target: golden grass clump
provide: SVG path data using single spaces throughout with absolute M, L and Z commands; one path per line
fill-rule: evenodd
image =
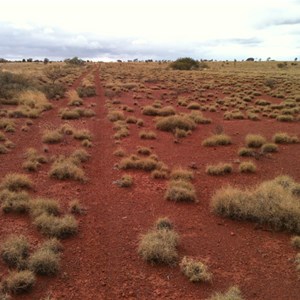
M 274 143 L 266 143 L 262 145 L 261 149 L 262 153 L 271 153 L 278 152 L 278 146 Z
M 158 118 L 156 124 L 156 128 L 162 131 L 174 132 L 176 128 L 188 131 L 189 130 L 194 130 L 196 127 L 196 123 L 190 118 L 186 115 L 182 116 L 183 115 L 173 115 L 175 116 L 171 116 L 160 118 Z
M 16 212 L 17 213 L 26 213 L 29 209 L 29 202 L 30 198 L 28 194 L 24 191 L 14 192 L 16 191 L 10 191 L 6 189 L 0 191 L 0 198 L 1 208 L 4 213 Z
M 245 142 L 247 147 L 252 148 L 259 148 L 264 144 L 266 143 L 266 139 L 261 135 L 257 134 L 247 134 L 247 136 L 245 138 Z
M 212 147 L 215 146 L 222 146 L 229 145 L 233 142 L 231 142 L 231 137 L 225 134 L 215 134 L 208 138 L 203 141 L 202 144 L 204 146 Z
M 62 142 L 63 138 L 63 135 L 61 134 L 59 130 L 45 130 L 42 137 L 42 142 L 45 143 L 54 144 Z
M 116 182 L 119 187 L 131 187 L 133 183 L 133 179 L 131 175 L 126 174 L 122 176 L 120 180 L 116 180 L 118 181 Z
M 272 180 L 264 182 L 252 189 L 243 190 L 230 186 L 219 189 L 212 198 L 211 206 L 213 211 L 217 214 L 234 219 L 243 220 L 248 220 L 270 225 L 277 230 L 285 230 L 291 232 L 300 233 L 300 204 L 299 200 L 300 190 L 300 185 L 294 181 L 290 176 L 279 176 Z
M 129 169 L 135 169 L 147 171 L 152 171 L 157 168 L 158 164 L 158 160 L 153 157 L 152 156 L 144 158 L 141 158 L 135 155 L 131 155 L 131 156 L 123 158 L 120 163 L 119 167 L 126 170 Z
M 31 189 L 33 184 L 29 177 L 27 175 L 18 173 L 9 173 L 5 175 L 0 185 L 0 189 L 6 189 L 10 191 L 16 192 L 21 190 L 22 189 Z
M 36 281 L 36 279 L 34 273 L 28 270 L 24 270 L 20 271 L 14 271 L 10 273 L 9 274 L 4 280 L 3 283 L 3 290 L 10 293 L 15 294 L 21 294 L 29 291 L 34 285 Z
M 178 180 L 172 180 L 170 181 L 165 194 L 165 199 L 168 200 L 176 202 L 195 202 L 197 201 L 195 188 L 194 187 L 190 182 L 180 179 Z
M 232 164 L 228 163 L 220 163 L 216 165 L 208 165 L 206 168 L 206 173 L 209 175 L 222 175 L 229 174 L 231 173 L 233 168 L 232 169 Z
M 194 173 L 192 171 L 185 169 L 181 167 L 178 167 L 173 169 L 170 175 L 170 178 L 173 180 L 182 180 L 189 181 L 194 179 Z
M 60 180 L 71 179 L 79 181 L 86 181 L 85 173 L 84 173 L 83 169 L 79 167 L 80 161 L 77 160 L 79 159 L 73 159 L 75 158 L 71 156 L 69 157 L 62 156 L 60 156 L 56 158 L 56 159 L 53 163 L 48 174 L 49 174 L 49 176 Z
M 185 256 L 181 261 L 180 266 L 180 268 L 183 273 L 186 277 L 188 277 L 191 282 L 207 282 L 211 281 L 212 277 L 212 274 L 208 271 L 208 267 L 202 262 Z
M 239 171 L 242 173 L 255 173 L 256 171 L 256 166 L 253 162 L 249 161 L 244 161 L 246 162 L 242 162 L 239 166 Z
M 32 148 L 28 148 L 26 151 L 24 156 L 26 160 L 25 161 L 22 165 L 23 169 L 27 170 L 28 171 L 35 171 L 39 168 L 41 164 L 43 164 L 47 162 L 47 158 L 43 155 L 39 155 L 36 149 Z
M 171 228 L 156 225 L 156 228 L 149 230 L 146 234 L 142 235 L 139 242 L 138 251 L 139 255 L 145 260 L 153 264 L 165 264 L 170 265 L 175 264 L 178 259 L 177 247 L 179 239 L 178 234 Z
M 289 135 L 288 133 L 282 132 L 277 132 L 279 133 L 275 133 L 273 137 L 273 142 L 277 143 L 278 144 L 293 144 L 298 143 L 300 142 L 299 138 L 295 135 Z
M 242 297 L 240 289 L 236 286 L 233 286 L 229 288 L 227 292 L 223 293 L 219 293 L 219 292 L 216 293 L 207 300 L 243 300 L 244 298 Z
M 3 260 L 9 267 L 13 268 L 22 269 L 26 268 L 27 262 L 27 258 L 29 254 L 29 244 L 25 236 L 21 235 L 17 236 L 18 235 L 10 235 L 12 236 L 8 237 L 6 241 L 2 242 L 1 249 L 1 256 Z
M 139 137 L 142 139 L 148 139 L 153 140 L 151 139 L 156 139 L 156 135 L 157 136 L 155 132 L 151 131 L 149 131 L 143 130 L 139 132 Z
M 300 236 L 294 236 L 291 238 L 291 242 L 292 246 L 298 249 L 300 249 Z

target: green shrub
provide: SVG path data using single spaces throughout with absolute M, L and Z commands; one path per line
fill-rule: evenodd
M 198 69 L 199 67 L 199 62 L 191 58 L 187 57 L 183 58 L 179 58 L 170 64 L 170 67 L 175 70 L 189 70 Z
M 206 265 L 200 261 L 194 260 L 196 259 L 189 258 L 185 256 L 181 261 L 180 266 L 180 268 L 183 273 L 186 277 L 188 277 L 191 282 L 206 282 L 211 281 L 212 276 L 208 269 Z

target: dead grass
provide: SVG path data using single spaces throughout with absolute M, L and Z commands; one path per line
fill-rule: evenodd
M 121 179 L 116 181 L 117 185 L 120 187 L 131 187 L 133 183 L 133 179 L 131 175 L 126 174 L 122 176 Z
M 153 264 L 165 264 L 170 265 L 175 264 L 178 259 L 177 248 L 179 236 L 175 231 L 163 228 L 164 229 L 153 229 L 149 231 L 145 234 L 141 236 L 138 249 L 139 254 L 144 260 Z
M 212 277 L 212 274 L 208 271 L 208 267 L 202 262 L 185 256 L 181 261 L 180 266 L 180 268 L 183 273 L 186 277 L 188 277 L 191 282 L 207 282 L 211 281 Z
M 73 158 L 72 156 L 70 157 L 60 156 L 56 158 L 56 159 L 53 163 L 48 174 L 49 174 L 49 176 L 60 180 L 71 179 L 84 182 L 86 179 L 85 174 L 82 168 L 80 168 L 78 160 Z
M 72 200 L 69 204 L 69 212 L 73 214 L 80 215 L 84 214 L 85 212 L 85 210 L 82 205 L 78 199 L 76 199 Z
M 62 142 L 63 138 L 63 135 L 58 131 L 60 130 L 45 130 L 42 137 L 42 142 L 45 143 L 52 144 L 56 144 Z
M 266 143 L 262 145 L 261 149 L 262 153 L 271 153 L 278 152 L 278 146 L 276 144 L 272 143 Z
M 190 182 L 182 180 L 171 180 L 168 185 L 167 190 L 165 194 L 165 199 L 168 200 L 176 202 L 195 202 L 197 201 L 195 188 L 194 187 Z
M 125 116 L 123 112 L 119 110 L 112 110 L 111 112 L 110 110 L 107 116 L 109 120 L 109 121 L 114 122 L 118 121 L 119 120 L 125 120 Z
M 139 137 L 142 139 L 148 139 L 153 140 L 151 139 L 156 139 L 156 137 L 157 137 L 155 132 L 151 131 L 149 131 L 143 130 L 139 132 Z
M 148 171 L 152 171 L 157 168 L 158 164 L 158 161 L 150 156 L 151 157 L 141 158 L 135 155 L 131 155 L 131 156 L 123 158 L 120 163 L 119 166 L 121 169 L 126 169 L 124 170 L 130 169 L 134 169 Z
M 23 169 L 27 170 L 28 171 L 35 171 L 43 164 L 47 162 L 47 158 L 43 155 L 39 155 L 36 149 L 32 148 L 28 148 L 26 151 L 24 156 L 26 160 L 25 161 L 22 165 Z
M 170 175 L 170 178 L 173 180 L 182 180 L 189 181 L 194 179 L 194 173 L 192 171 L 185 169 L 182 168 L 182 167 L 178 167 L 173 169 Z
M 91 141 L 92 139 L 92 135 L 90 131 L 86 129 L 79 129 L 81 130 L 76 130 L 73 134 L 74 139 L 79 140 L 87 140 Z
M 1 208 L 4 213 L 8 213 L 12 212 L 19 213 L 26 213 L 29 209 L 29 201 L 30 199 L 29 194 L 23 191 L 17 192 L 10 191 L 6 189 L 5 189 L 1 191 L 0 192 L 0 198 Z
M 229 288 L 227 292 L 223 293 L 216 293 L 207 300 L 243 300 L 244 298 L 242 297 L 240 289 L 236 286 L 233 286 Z
M 156 128 L 162 131 L 174 132 L 176 128 L 188 131 L 189 130 L 194 130 L 196 127 L 196 123 L 190 118 L 186 115 L 185 116 L 179 115 L 176 115 L 172 116 L 160 118 L 159 118 L 156 123 Z
M 1 249 L 1 256 L 4 261 L 9 267 L 13 268 L 22 269 L 26 268 L 27 264 L 27 258 L 29 254 L 29 244 L 25 236 L 21 235 L 17 236 L 18 235 L 13 235 L 9 237 L 8 237 L 6 241 L 2 242 Z
M 291 232 L 300 233 L 300 219 L 299 184 L 294 181 L 290 176 L 279 176 L 272 180 L 264 182 L 252 189 L 243 190 L 230 186 L 222 188 L 216 192 L 212 199 L 211 205 L 213 211 L 217 214 L 234 219 L 243 220 L 248 220 L 265 224 L 267 224 L 277 230 L 285 230 Z
M 299 138 L 295 135 L 290 135 L 287 133 L 283 132 L 279 132 L 279 133 L 274 134 L 273 139 L 274 142 L 278 144 L 292 144 L 299 143 Z
M 137 150 L 137 153 L 143 155 L 147 155 L 147 156 L 151 154 L 152 152 L 150 148 L 146 147 L 139 146 Z
M 249 161 L 244 161 L 246 162 L 242 162 L 239 166 L 239 171 L 242 173 L 255 173 L 256 171 L 256 166 L 253 162 Z
M 59 254 L 56 253 L 51 250 L 44 247 L 42 247 L 34 252 L 30 257 L 28 262 L 28 266 L 30 270 L 39 275 L 47 275 L 49 276 L 57 274 L 60 268 L 60 259 Z
M 34 223 L 41 232 L 43 234 L 49 237 L 64 238 L 66 238 L 77 233 L 78 229 L 78 223 L 75 218 L 71 215 L 66 215 L 62 217 L 55 216 L 44 213 L 40 215 L 34 219 Z
M 231 137 L 225 134 L 216 134 L 204 140 L 202 143 L 203 146 L 213 147 L 216 146 L 222 146 L 229 145 L 233 142 L 231 142 Z
M 294 248 L 300 249 L 300 236 L 293 236 L 291 239 L 291 243 Z
M 23 189 L 31 189 L 33 184 L 32 183 L 32 182 L 27 175 L 18 173 L 9 173 L 5 175 L 5 176 L 2 180 L 1 184 L 0 185 L 0 189 L 6 189 L 14 192 L 19 191 Z
M 36 279 L 34 275 L 31 271 L 27 270 L 23 270 L 25 271 L 17 271 L 19 272 L 14 271 L 10 273 L 9 274 L 4 280 L 3 285 L 4 291 L 7 292 L 14 294 L 21 294 L 29 291 L 34 285 L 36 281 Z
M 46 214 L 56 216 L 60 214 L 60 208 L 57 200 L 45 198 L 38 198 L 31 200 L 29 204 L 30 210 L 30 214 L 32 218 L 35 218 L 43 214 Z
M 217 176 L 221 175 L 230 174 L 231 173 L 233 169 L 231 164 L 227 163 L 220 163 L 216 165 L 208 165 L 206 168 L 206 173 L 209 175 L 217 175 Z
M 255 154 L 254 150 L 251 148 L 247 148 L 243 147 L 239 149 L 238 154 L 239 156 L 246 157 L 253 157 Z
M 266 143 L 266 139 L 261 135 L 257 134 L 248 134 L 245 138 L 245 142 L 247 147 L 254 148 L 259 148 L 264 144 Z

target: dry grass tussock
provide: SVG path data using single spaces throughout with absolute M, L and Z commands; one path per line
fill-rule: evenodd
M 242 297 L 240 289 L 236 286 L 233 286 L 229 288 L 227 292 L 223 293 L 219 293 L 219 292 L 216 293 L 207 300 L 243 300 L 244 298 Z
M 34 273 L 28 270 L 24 270 L 22 271 L 14 271 L 10 272 L 8 276 L 4 279 L 3 284 L 3 288 L 4 292 L 8 292 L 14 294 L 21 294 L 29 291 L 34 285 L 36 281 L 36 279 Z
M 178 167 L 173 169 L 170 175 L 170 178 L 173 180 L 187 180 L 185 181 L 193 180 L 194 178 L 194 173 L 192 171 L 185 169 L 181 167 Z
M 222 175 L 229 174 L 231 173 L 233 169 L 232 164 L 228 163 L 220 163 L 216 165 L 208 165 L 206 168 L 206 173 L 209 175 Z
M 31 189 L 33 185 L 32 182 L 28 176 L 24 174 L 16 173 L 9 173 L 5 175 L 5 176 L 2 180 L 0 186 L 0 190 L 6 189 L 10 191 L 16 192 L 21 190 L 24 189 Z
M 300 194 L 300 184 L 295 182 L 290 176 L 279 176 L 272 180 L 264 182 L 252 189 L 243 190 L 230 186 L 222 188 L 216 192 L 212 199 L 211 206 L 213 211 L 217 214 L 234 219 L 243 220 L 248 220 L 265 224 L 267 224 L 277 230 L 285 230 L 296 233 L 300 233 L 300 204 L 299 200 Z
M 185 256 L 181 261 L 180 266 L 180 268 L 183 273 L 186 277 L 188 277 L 191 282 L 207 282 L 211 281 L 212 277 L 212 274 L 208 271 L 208 267 L 202 262 Z
M 25 161 L 22 166 L 22 167 L 28 171 L 36 171 L 41 165 L 42 164 L 47 163 L 47 158 L 43 155 L 38 154 L 37 150 L 33 148 L 28 148 L 26 151 L 24 156 L 26 160 Z
M 214 146 L 218 146 L 223 145 L 221 146 L 230 145 L 231 143 L 231 137 L 225 134 L 215 134 L 208 138 L 203 141 L 202 144 L 204 146 L 212 147 Z
M 144 158 L 139 157 L 135 155 L 131 155 L 128 157 L 126 157 L 121 160 L 119 166 L 122 169 L 134 169 L 148 171 L 152 171 L 159 167 L 159 163 L 156 157 L 152 156 L 152 155 L 148 157 Z
M 274 142 L 278 144 L 293 144 L 298 143 L 300 142 L 299 138 L 295 135 L 290 135 L 287 133 L 283 132 L 279 132 L 279 133 L 274 134 L 273 139 Z
M 178 180 L 171 180 L 168 185 L 167 190 L 165 194 L 165 199 L 168 200 L 176 202 L 195 202 L 197 201 L 195 188 L 194 188 L 193 184 L 188 181 L 180 179 Z
M 19 213 L 24 213 L 28 212 L 29 208 L 29 202 L 30 198 L 27 192 L 23 191 L 12 191 L 5 189 L 0 191 L 0 200 L 1 208 L 4 213 L 8 213 L 12 212 Z
M 165 264 L 170 265 L 175 264 L 178 259 L 177 247 L 179 238 L 178 234 L 171 228 L 171 229 L 166 226 L 158 226 L 156 224 L 155 228 L 150 230 L 145 234 L 141 236 L 138 249 L 138 252 L 143 259 L 153 264 Z
M 257 134 L 248 134 L 245 138 L 245 142 L 247 147 L 254 148 L 259 148 L 264 144 L 266 143 L 266 139 L 261 135 Z
M 172 116 L 158 118 L 156 122 L 156 128 L 162 131 L 174 132 L 176 128 L 188 131 L 189 130 L 193 130 L 196 128 L 196 124 L 194 120 L 190 118 L 186 115 L 174 115 Z

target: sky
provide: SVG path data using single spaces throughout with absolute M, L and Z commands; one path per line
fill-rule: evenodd
M 195 59 L 235 60 L 242 60 L 249 57 L 265 60 L 269 57 L 276 60 L 289 60 L 300 59 L 300 0 L 138 0 L 76 0 L 1 0 L 0 21 L 0 58 L 16 60 L 24 58 L 60 60 L 77 56 L 83 59 L 110 61 L 134 59 L 172 60 L 181 57 L 191 57 Z

